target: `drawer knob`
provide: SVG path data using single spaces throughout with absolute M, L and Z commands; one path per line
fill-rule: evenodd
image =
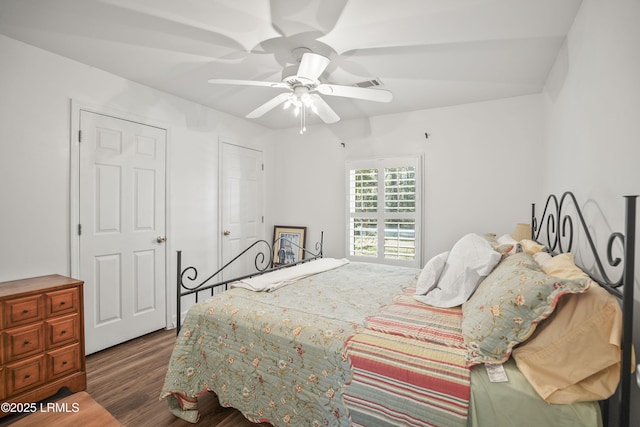
M 24 314 L 30 313 L 29 312 L 29 310 L 27 309 L 25 309 L 21 312 Z
M 23 344 L 25 346 L 30 344 L 30 341 L 26 340 L 25 340 Z
M 26 379 L 30 378 L 31 375 L 29 374 L 25 374 L 24 378 Z
M 62 362 L 63 367 L 64 366 L 68 363 L 66 360 Z
M 66 330 L 62 330 L 60 333 L 60 335 L 62 335 L 66 334 Z
M 61 306 L 65 305 L 65 301 L 63 301 L 61 302 L 60 303 Z

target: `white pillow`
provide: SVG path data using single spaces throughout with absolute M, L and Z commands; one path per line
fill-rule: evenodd
M 493 250 L 489 242 L 483 237 L 474 233 L 470 233 L 458 240 L 451 250 L 436 287 L 432 289 L 425 295 L 415 298 L 422 302 L 437 307 L 451 307 L 458 306 L 467 301 L 473 293 L 482 279 L 489 274 L 501 258 L 501 254 Z
M 418 278 L 416 288 L 414 295 L 424 295 L 436 286 L 439 278 L 444 268 L 449 252 L 448 250 L 431 258 L 423 268 Z
M 517 252 L 517 249 L 518 243 L 512 236 L 508 234 L 505 234 L 497 238 L 497 241 L 498 245 L 512 245 L 512 249 L 507 252 L 506 255 L 510 255 Z

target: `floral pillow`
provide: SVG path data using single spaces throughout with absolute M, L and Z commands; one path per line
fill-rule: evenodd
M 462 325 L 462 334 L 468 349 L 466 358 L 468 365 L 484 363 L 502 363 L 508 359 L 514 346 L 528 339 L 532 334 L 540 321 L 546 318 L 553 312 L 561 295 L 585 292 L 589 287 L 589 281 L 584 278 L 571 280 L 550 276 L 543 273 L 530 254 L 516 253 L 504 259 L 480 284 L 471 298 L 462 305 L 463 316 Z

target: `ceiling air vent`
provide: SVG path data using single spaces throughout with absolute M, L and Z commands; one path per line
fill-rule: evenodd
M 370 80 L 355 83 L 355 86 L 363 88 L 367 88 L 371 87 L 380 86 L 382 85 L 382 83 L 378 78 Z

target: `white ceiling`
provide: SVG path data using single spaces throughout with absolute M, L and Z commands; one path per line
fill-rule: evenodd
M 206 83 L 211 78 L 281 81 L 281 68 L 296 61 L 291 52 L 295 47 L 306 47 L 331 59 L 331 63 L 321 77 L 322 82 L 347 85 L 376 78 L 394 95 L 389 104 L 323 96 L 343 120 L 503 98 L 540 92 L 549 71 L 579 8 L 580 0 L 165 0 L 0 0 L 0 33 L 123 77 L 242 118 L 283 89 L 218 85 Z M 255 121 L 271 128 L 295 127 L 299 124 L 291 112 L 277 108 Z

